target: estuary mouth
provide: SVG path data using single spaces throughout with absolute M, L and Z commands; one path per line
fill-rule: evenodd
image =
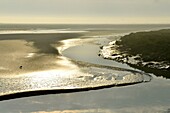
M 63 55 L 70 59 L 70 61 L 71 61 L 79 67 L 81 71 L 89 74 L 89 76 L 82 76 L 78 77 L 85 81 L 89 81 L 88 80 L 95 83 L 91 86 L 88 87 L 94 87 L 111 85 L 116 86 L 123 86 L 131 84 L 135 84 L 140 83 L 147 82 L 151 81 L 152 77 L 150 75 L 143 72 L 137 71 L 125 65 L 124 67 L 120 64 L 116 62 L 112 62 L 109 64 L 110 61 L 100 58 L 97 54 L 99 48 L 98 45 L 84 44 L 82 45 L 78 45 L 68 48 L 62 52 Z M 83 42 L 86 42 L 86 40 L 83 40 Z M 91 85 L 88 83 L 87 83 L 87 84 Z
M 0 94 L 1 100 L 23 97 L 47 94 L 67 93 L 84 91 L 101 89 L 105 88 L 118 87 L 137 84 L 140 83 L 150 82 L 152 78 L 151 76 L 145 73 L 130 69 L 124 67 L 123 69 L 121 65 L 116 68 L 116 64 L 112 65 L 107 63 L 108 61 L 101 58 L 96 54 L 98 51 L 98 45 L 91 45 L 90 40 L 82 39 L 71 40 L 71 45 L 68 44 L 69 40 L 62 42 L 67 42 L 68 47 L 64 44 L 59 47 L 55 47 L 61 52 L 61 56 L 52 57 L 48 57 L 55 62 L 51 68 L 44 70 L 39 70 L 30 72 L 20 73 L 20 75 L 1 78 L 0 89 L 1 93 Z M 86 49 L 90 49 L 91 51 L 82 52 Z M 59 50 L 58 48 L 62 49 L 62 46 L 67 49 Z M 35 59 L 38 56 L 34 54 L 33 58 Z M 47 57 L 47 56 L 40 56 L 42 57 Z M 93 42 L 94 44 L 94 39 Z

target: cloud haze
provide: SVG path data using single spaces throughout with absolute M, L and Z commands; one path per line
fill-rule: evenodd
M 62 20 L 64 22 L 68 22 L 68 23 L 72 21 L 73 23 L 79 20 L 79 21 L 83 23 L 87 23 L 91 22 L 96 19 L 100 23 L 108 20 L 111 23 L 117 23 L 114 21 L 118 20 L 121 22 L 121 20 L 125 20 L 123 21 L 122 22 L 127 23 L 130 21 L 134 22 L 139 23 L 143 22 L 147 20 L 148 23 L 168 23 L 170 20 L 170 1 L 168 0 L 0 0 L 0 15 L 1 13 L 0 21 L 3 22 L 8 22 L 8 20 L 12 18 L 14 22 L 14 20 L 19 21 L 28 22 L 28 20 L 24 20 L 24 18 L 29 18 L 29 22 L 35 22 L 35 20 L 37 20 L 41 18 L 47 18 L 42 21 L 43 22 L 53 22 Z

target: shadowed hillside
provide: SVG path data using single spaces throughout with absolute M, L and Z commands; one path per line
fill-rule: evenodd
M 133 55 L 141 54 L 143 60 L 146 61 L 166 61 L 170 62 L 170 31 L 169 29 L 167 30 L 154 31 L 148 32 L 144 32 L 132 33 L 129 35 L 125 35 L 127 36 L 122 37 L 120 42 L 117 42 L 118 45 L 122 45 L 122 47 L 119 47 L 120 50 L 125 51 Z
M 162 29 L 164 30 L 146 32 L 142 32 L 132 33 L 123 37 L 121 37 L 120 41 L 118 41 L 117 40 L 116 45 L 119 45 L 118 50 L 124 53 L 135 56 L 135 55 L 139 55 L 143 62 L 162 62 L 168 64 L 169 66 L 170 62 L 170 29 Z M 131 66 L 145 71 L 148 72 L 154 73 L 155 75 L 162 76 L 169 78 L 170 78 L 170 67 L 169 67 L 166 69 L 160 69 L 150 68 L 149 66 L 153 65 L 150 63 L 148 65 L 142 66 L 138 64 L 138 65 L 129 64 L 131 65 Z M 155 66 L 151 66 L 153 67 Z

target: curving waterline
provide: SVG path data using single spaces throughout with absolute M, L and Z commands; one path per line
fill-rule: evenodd
M 13 91 L 4 93 L 1 94 L 0 99 L 0 100 L 4 100 L 23 97 L 33 96 L 38 95 L 51 94 L 68 93 L 84 91 L 95 90 L 105 88 L 118 87 L 123 86 L 132 85 L 140 83 L 150 82 L 152 78 L 151 76 L 145 73 L 140 72 L 128 69 L 119 68 L 117 67 L 107 66 L 96 64 L 89 63 L 84 61 L 79 61 L 61 56 L 63 57 L 63 61 L 66 62 L 67 60 L 67 64 L 69 64 L 69 62 L 72 67 L 74 67 L 69 70 L 64 70 L 62 71 L 58 70 L 33 73 L 28 73 L 27 75 L 23 75 L 23 77 L 16 78 L 9 80 L 11 81 L 6 82 L 7 78 L 4 78 L 5 83 L 7 83 L 13 85 Z M 77 45 L 73 45 L 79 47 L 80 42 L 85 40 L 79 40 L 78 39 L 79 43 L 76 43 L 72 40 Z M 66 47 L 66 44 L 64 47 L 68 49 L 70 48 L 71 50 L 71 47 Z M 64 49 L 60 52 L 64 52 L 65 49 Z M 16 81 L 22 81 L 23 83 L 18 82 Z M 24 82 L 24 86 L 20 87 L 22 86 Z M 43 73 L 43 77 L 39 77 L 42 76 Z M 23 90 L 20 89 L 23 88 Z
M 64 53 L 64 56 L 68 57 L 70 61 L 71 61 L 80 67 L 81 71 L 87 70 L 85 71 L 89 73 L 90 73 L 97 78 L 98 77 L 101 79 L 107 79 L 110 77 L 112 77 L 111 83 L 110 81 L 107 81 L 109 84 L 105 84 L 102 86 L 111 86 L 109 85 L 116 86 L 124 86 L 129 84 L 133 84 L 140 83 L 149 82 L 152 80 L 152 76 L 146 73 L 133 70 L 124 68 L 117 67 L 106 65 L 102 65 L 93 63 L 86 61 L 83 60 L 85 59 L 77 59 L 71 56 L 71 57 L 67 54 L 66 56 Z M 97 38 L 91 39 L 86 38 L 88 39 L 81 39 L 81 42 L 80 39 L 72 40 L 71 39 L 70 43 L 75 43 L 73 44 L 68 44 L 69 40 L 62 41 L 65 42 L 62 47 L 59 48 L 63 50 L 60 51 L 61 55 L 63 52 L 71 50 L 73 53 L 71 54 L 74 54 L 75 47 L 76 48 L 81 48 L 80 45 L 83 44 L 84 48 L 85 48 L 89 46 L 90 39 L 94 45 L 94 40 L 100 40 Z M 95 78 L 92 77 L 93 81 Z M 87 45 L 83 43 L 88 43 Z M 78 56 L 81 54 L 76 54 Z M 89 56 L 85 56 L 83 57 L 87 57 Z M 106 82 L 106 81 L 102 81 L 102 82 Z M 70 49 L 74 48 L 73 50 Z M 79 43 L 76 42 L 78 41 Z M 88 49 L 87 51 L 89 51 Z M 87 69 L 84 69 L 85 68 Z

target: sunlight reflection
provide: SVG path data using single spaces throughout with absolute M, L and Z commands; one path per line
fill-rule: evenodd
M 44 55 L 40 54 L 37 58 L 37 53 L 36 55 L 35 53 L 36 57 L 34 55 L 31 59 L 32 62 L 28 62 L 29 65 L 25 65 L 23 69 L 18 69 L 17 76 L 13 76 L 9 78 L 1 78 L 1 81 L 0 86 L 2 86 L 0 95 L 6 95 L 15 93 L 35 91 L 40 91 L 57 90 L 59 91 L 69 89 L 77 90 L 81 90 L 85 88 L 89 88 L 90 89 L 100 87 L 113 85 L 114 86 L 130 84 L 140 83 L 151 80 L 151 77 L 146 75 L 142 73 L 134 72 L 126 70 L 121 69 L 117 69 L 113 67 L 109 66 L 105 66 L 80 62 L 76 60 L 72 60 L 61 55 L 57 56 L 49 56 L 42 54 Z M 83 39 L 69 39 L 67 40 L 63 40 L 61 45 L 60 46 L 54 45 L 61 53 L 64 49 L 70 48 L 69 47 L 81 44 L 85 47 L 84 43 L 88 43 L 92 41 L 90 38 L 89 40 Z M 29 54 L 33 52 L 28 52 L 30 57 L 35 54 L 31 54 Z M 82 51 L 82 49 L 79 50 Z
M 56 63 L 60 65 L 65 67 L 66 68 L 70 69 L 74 69 L 78 70 L 80 68 L 78 66 L 73 64 L 69 59 L 69 58 L 64 57 L 62 56 L 57 57 L 61 60 L 57 60 Z
M 34 56 L 36 54 L 34 53 L 28 53 L 28 56 L 27 54 L 26 58 L 30 58 Z
M 83 45 L 83 44 L 91 42 L 92 44 L 92 42 L 96 42 L 98 38 L 93 38 L 95 37 L 88 39 L 83 39 L 79 38 L 75 39 L 70 39 L 59 41 L 63 44 L 62 45 L 58 47 L 57 45 L 56 48 L 59 52 L 61 55 L 63 51 L 71 47 L 79 45 Z
M 44 111 L 36 112 L 31 112 L 34 113 L 97 113 L 95 112 L 100 113 L 111 113 L 111 111 L 106 109 L 84 109 L 80 110 L 64 110 L 52 111 L 48 112 Z
M 63 45 L 58 47 L 56 47 L 60 54 L 62 54 L 62 50 L 63 51 L 68 48 L 74 46 L 75 46 L 82 43 L 79 42 L 82 42 L 82 39 L 69 39 L 60 41 Z
M 46 88 L 44 89 L 48 88 L 63 89 L 64 87 L 68 89 L 69 88 L 74 88 L 71 86 L 69 86 L 69 81 L 66 81 L 72 78 L 74 78 L 75 73 L 77 73 L 77 70 L 71 70 L 61 69 L 59 70 L 55 70 L 43 71 L 30 73 L 25 75 L 25 77 L 29 77 L 28 81 L 30 85 L 29 88 L 33 89 L 42 88 Z

